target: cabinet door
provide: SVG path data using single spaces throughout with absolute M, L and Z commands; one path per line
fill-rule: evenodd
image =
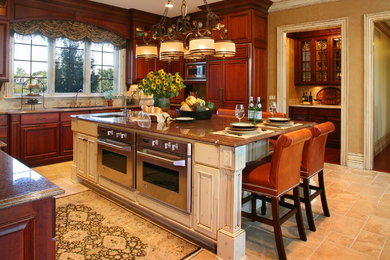
M 342 41 L 340 36 L 336 36 L 338 37 L 331 37 L 331 47 L 330 45 L 331 51 L 331 58 L 332 62 L 333 63 L 329 64 L 331 69 L 330 79 L 332 83 L 336 84 L 340 84 L 341 80 L 341 45 Z
M 312 73 L 312 48 L 311 41 L 312 40 L 309 39 L 305 40 L 301 40 L 296 42 L 295 49 L 295 84 L 299 85 L 302 84 L 307 84 L 311 83 L 314 79 Z
M 315 62 L 314 69 L 314 73 L 315 81 L 319 84 L 324 84 L 328 82 L 329 80 L 329 56 L 328 37 L 324 37 L 326 38 L 321 38 L 314 40 L 314 56 L 313 58 Z
M 156 65 L 156 61 L 153 59 L 135 59 L 134 74 L 134 76 L 133 83 L 137 83 L 141 81 L 144 77 L 145 78 L 150 71 L 155 71 Z
M 45 124 L 26 126 L 21 126 L 21 157 L 22 161 L 31 161 L 53 157 L 59 156 L 59 127 L 58 123 L 52 123 L 50 124 Z
M 244 104 L 245 107 L 247 107 L 249 99 L 248 93 L 249 85 L 249 63 L 247 59 L 240 60 L 231 60 L 223 62 L 224 70 L 224 79 L 223 102 L 223 108 L 234 108 L 236 104 Z
M 83 135 L 79 134 L 77 136 L 77 174 L 81 176 L 86 177 L 87 168 L 86 163 L 88 147 L 87 137 Z
M 239 43 L 250 42 L 252 38 L 251 35 L 251 28 L 252 30 L 251 21 L 251 16 L 249 11 L 247 12 L 242 12 L 234 14 L 232 14 L 228 16 L 228 27 L 230 39 L 237 43 Z
M 71 155 L 73 151 L 73 132 L 71 128 L 71 122 L 65 122 L 61 124 L 61 142 L 60 151 L 61 155 Z
M 222 96 L 221 96 L 223 84 L 223 71 L 222 62 L 220 61 L 215 61 L 211 62 L 207 62 L 207 78 L 206 85 L 207 99 L 215 103 L 215 108 L 217 109 L 222 106 Z
M 196 164 L 194 168 L 194 229 L 210 237 L 215 239 L 217 235 L 218 223 L 218 206 L 219 196 L 218 192 L 219 182 L 219 173 L 218 169 L 208 167 L 201 165 Z
M 9 22 L 5 21 L 0 21 L 0 82 L 3 82 L 8 81 L 9 74 L 8 71 L 9 63 L 8 65 L 9 53 L 9 41 L 10 37 L 9 26 Z M 1 89 L 1 85 L 0 83 L 0 87 Z
M 86 142 L 86 149 L 87 155 L 85 156 L 86 158 L 86 177 L 91 180 L 95 182 L 97 182 L 97 146 L 96 139 L 89 136 Z

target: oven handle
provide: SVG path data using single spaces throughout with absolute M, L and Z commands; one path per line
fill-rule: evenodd
M 131 145 L 121 145 L 113 143 L 106 141 L 101 140 L 97 139 L 96 142 L 101 145 L 105 146 L 122 151 L 129 152 L 133 151 L 132 150 Z
M 172 160 L 162 157 L 158 156 L 143 152 L 139 151 L 137 151 L 137 154 L 145 156 L 151 158 L 161 160 L 165 162 L 171 163 L 175 166 L 184 167 L 186 167 L 186 161 L 184 160 Z

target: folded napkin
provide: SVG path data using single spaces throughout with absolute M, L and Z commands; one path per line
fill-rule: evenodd
M 168 113 L 164 112 L 163 113 L 157 114 L 156 115 L 157 119 L 157 123 L 167 123 L 173 120 Z

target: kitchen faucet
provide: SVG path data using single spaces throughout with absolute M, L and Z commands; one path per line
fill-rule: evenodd
M 78 94 L 81 92 L 83 92 L 83 89 L 79 89 L 76 93 L 75 99 L 74 102 L 74 107 L 77 107 L 77 102 Z
M 124 109 L 121 109 L 125 118 L 128 118 L 129 109 L 128 111 L 127 106 L 127 95 L 123 95 L 124 99 Z

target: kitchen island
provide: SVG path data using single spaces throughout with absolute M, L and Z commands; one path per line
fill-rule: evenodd
M 55 205 L 54 196 L 64 193 L 64 191 L 31 169 L 2 151 L 0 151 L 0 243 L 1 259 L 55 259 Z
M 313 125 L 309 123 L 304 123 L 287 129 L 261 132 L 250 136 L 232 136 L 218 133 L 236 119 L 213 116 L 211 120 L 202 120 L 186 123 L 175 122 L 145 125 L 127 120 L 119 114 L 96 114 L 94 115 L 75 115 L 72 119 L 72 129 L 74 133 L 74 163 L 72 167 L 73 178 L 127 206 L 136 212 L 143 215 L 204 247 L 217 252 L 218 257 L 222 259 L 243 259 L 245 255 L 245 232 L 241 227 L 241 203 L 242 191 L 241 186 L 242 170 L 247 162 L 268 155 L 268 138 L 290 131 Z M 107 178 L 107 173 L 110 163 L 108 158 L 116 158 L 118 163 L 111 163 L 111 168 L 117 168 L 116 172 L 120 171 L 120 160 L 121 154 L 134 162 L 134 171 L 128 174 L 131 185 L 127 185 L 123 179 Z M 170 204 L 168 198 L 158 199 L 143 191 L 148 185 L 155 191 L 163 187 L 167 188 L 166 197 L 176 194 L 181 196 L 183 189 L 188 189 L 183 195 L 188 203 L 187 207 L 175 206 L 175 197 Z M 156 182 L 139 171 L 149 171 L 156 175 L 160 174 L 149 170 L 154 167 L 166 173 L 166 178 Z M 176 170 L 181 174 L 186 174 L 190 178 L 177 181 L 178 188 L 167 185 Z M 177 159 L 176 151 L 186 155 L 185 159 Z M 128 146 L 116 142 L 121 138 L 127 142 Z M 117 140 L 107 144 L 106 136 Z M 153 184 L 139 181 L 148 177 Z M 189 171 L 181 170 L 184 166 L 189 167 Z M 145 157 L 155 160 L 140 160 Z M 116 148 L 118 155 L 112 155 Z M 152 162 L 157 162 L 155 166 L 151 166 Z M 165 148 L 167 153 L 161 153 Z M 171 161 L 171 167 L 166 163 Z M 126 175 L 119 174 L 121 178 Z M 104 144 L 110 148 L 104 148 Z M 110 156 L 105 157 L 104 153 Z

